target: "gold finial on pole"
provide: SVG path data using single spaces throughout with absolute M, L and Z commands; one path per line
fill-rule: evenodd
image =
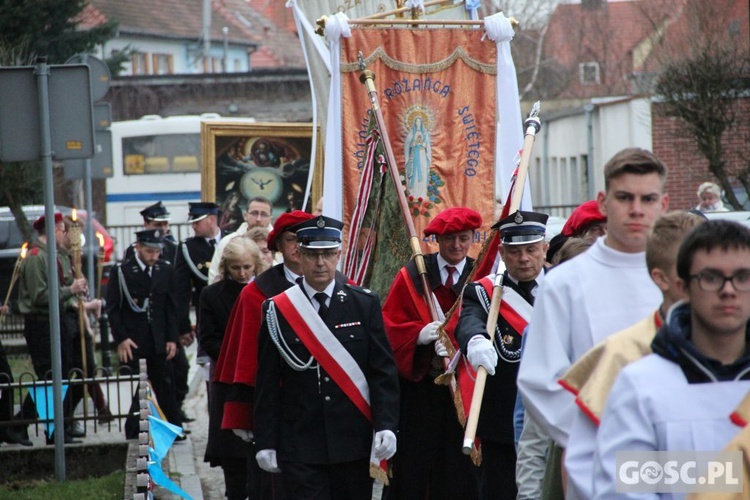
M 96 235 L 99 245 L 97 266 L 96 283 L 96 298 L 101 299 L 101 292 L 103 273 L 103 269 L 105 254 L 105 241 L 104 237 L 101 233 L 97 231 Z
M 71 222 L 68 234 L 70 250 L 73 260 L 75 279 L 83 278 L 81 261 L 82 259 L 82 228 L 77 216 L 77 210 L 74 208 L 71 215 Z M 83 293 L 78 293 L 77 298 L 79 335 L 80 339 L 82 377 L 85 380 L 88 376 L 86 349 L 86 338 L 87 334 L 85 322 L 85 306 Z M 84 397 L 83 399 L 84 419 L 88 418 L 88 388 L 85 382 L 83 388 Z

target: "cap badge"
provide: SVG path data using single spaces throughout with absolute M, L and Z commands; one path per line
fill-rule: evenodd
M 524 219 L 520 211 L 518 212 L 517 212 L 515 216 L 514 221 L 517 224 L 522 224 L 524 220 Z
M 159 230 L 155 230 L 154 233 L 154 237 L 158 238 L 161 237 L 161 234 Z
M 319 218 L 316 223 L 317 227 L 322 229 L 323 228 L 325 227 L 325 223 L 324 219 L 320 218 Z

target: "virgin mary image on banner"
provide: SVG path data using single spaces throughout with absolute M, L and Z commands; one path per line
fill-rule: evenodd
M 415 198 L 427 199 L 427 189 L 432 155 L 429 128 L 425 123 L 424 118 L 422 113 L 416 112 L 406 116 L 407 128 L 410 121 L 411 124 L 404 142 L 405 173 L 407 182 L 407 188 L 410 194 Z

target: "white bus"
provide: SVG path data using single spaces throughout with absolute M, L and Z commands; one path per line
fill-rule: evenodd
M 172 215 L 173 223 L 183 222 L 187 219 L 188 202 L 201 201 L 201 122 L 221 120 L 221 116 L 213 112 L 200 115 L 162 117 L 155 115 L 148 115 L 136 120 L 115 122 L 111 123 L 113 164 L 113 176 L 106 180 L 106 209 L 108 226 L 137 226 L 142 224 L 141 210 L 147 206 L 161 200 Z M 253 122 L 252 118 L 238 119 L 233 117 L 227 120 Z

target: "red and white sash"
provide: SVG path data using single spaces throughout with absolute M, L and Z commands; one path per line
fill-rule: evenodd
M 519 335 L 523 335 L 524 330 L 530 320 L 533 310 L 533 305 L 529 304 L 518 292 L 505 284 L 503 287 L 502 299 L 499 313 Z M 479 280 L 479 282 L 484 288 L 487 293 L 488 297 L 492 297 L 492 290 L 494 283 L 494 275 L 490 275 Z
M 329 329 L 320 317 L 303 291 L 299 286 L 294 286 L 276 296 L 272 300 L 302 342 L 321 366 L 370 422 L 372 422 L 372 412 L 370 406 L 369 387 L 365 376 L 358 364 L 351 355 Z
M 351 355 L 333 334 L 315 310 L 308 298 L 300 287 L 294 286 L 274 297 L 271 302 L 282 314 L 307 349 L 320 365 L 368 420 L 372 424 L 373 420 L 367 379 L 359 366 Z M 387 461 L 379 461 L 371 455 L 370 475 L 388 485 Z

